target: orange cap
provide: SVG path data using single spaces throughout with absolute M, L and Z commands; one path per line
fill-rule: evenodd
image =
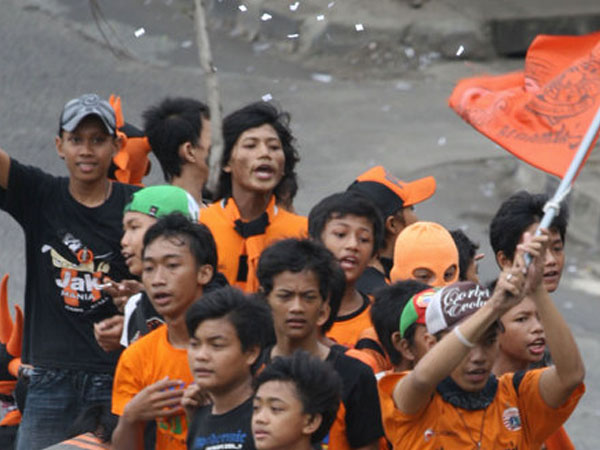
M 402 230 L 396 239 L 394 251 L 394 261 L 390 276 L 391 282 L 414 279 L 413 270 L 420 268 L 430 269 L 435 275 L 435 279 L 430 285 L 437 287 L 444 286 L 458 280 L 458 250 L 450 233 L 442 226 L 433 222 L 417 222 Z M 456 266 L 455 276 L 449 281 L 444 281 L 444 273 L 452 264 Z

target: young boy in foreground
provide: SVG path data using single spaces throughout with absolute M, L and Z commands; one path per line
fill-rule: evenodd
M 336 262 L 332 254 L 319 243 L 309 240 L 288 239 L 276 243 L 266 249 L 259 260 L 257 275 L 261 286 L 261 291 L 272 311 L 276 340 L 276 344 L 263 352 L 262 362 L 268 365 L 272 359 L 278 356 L 290 356 L 297 350 L 303 350 L 318 358 L 331 364 L 343 380 L 342 404 L 329 435 L 328 448 L 332 450 L 356 448 L 376 449 L 378 440 L 383 434 L 375 379 L 371 370 L 361 362 L 323 344 L 320 339 L 322 326 L 328 321 L 330 313 L 329 298 L 332 292 L 335 267 Z
M 340 403 L 342 382 L 338 374 L 326 363 L 304 351 L 298 350 L 290 357 L 278 357 L 259 374 L 255 381 L 254 411 L 252 417 L 252 431 L 256 448 L 260 450 L 312 450 L 324 439 L 336 416 Z
M 172 214 L 162 218 L 147 231 L 144 237 L 142 280 L 146 291 L 155 309 L 164 318 L 165 323 L 137 341 L 124 351 L 118 363 L 113 390 L 112 412 L 120 416 L 118 425 L 113 434 L 113 445 L 115 449 L 128 450 L 138 448 L 142 444 L 141 433 L 144 423 L 153 419 L 157 421 L 156 449 L 185 449 L 187 426 L 185 414 L 179 405 L 185 386 L 194 380 L 187 363 L 187 350 L 189 337 L 185 321 L 185 314 L 190 305 L 203 294 L 204 286 L 210 282 L 216 269 L 216 245 L 208 229 L 203 225 L 191 222 L 180 214 Z
M 230 448 L 251 450 L 255 449 L 250 429 L 252 410 L 252 379 L 261 352 L 270 336 L 272 321 L 269 309 L 261 302 L 245 295 L 235 288 L 226 287 L 205 295 L 191 306 L 186 315 L 186 323 L 190 338 L 188 357 L 195 384 L 190 390 L 210 395 L 211 404 L 200 406 L 192 412 L 188 428 L 187 447 L 193 450 L 206 450 L 218 445 L 222 448 Z
M 116 133 L 116 115 L 110 104 L 95 94 L 85 94 L 66 103 L 60 116 L 55 145 L 59 157 L 64 160 L 69 177 L 55 177 L 37 168 L 23 165 L 0 149 L 0 208 L 10 214 L 21 226 L 25 232 L 27 281 L 26 286 L 22 361 L 34 367 L 29 381 L 28 398 L 20 427 L 17 448 L 24 450 L 43 448 L 66 438 L 64 424 L 72 422 L 80 411 L 93 403 L 109 404 L 113 373 L 118 357 L 118 352 L 106 353 L 95 341 L 92 324 L 117 313 L 112 301 L 101 289 L 102 279 L 105 275 L 117 280 L 129 277 L 119 251 L 122 211 L 130 196 L 137 188 L 108 180 L 108 173 L 112 159 L 122 144 Z
M 339 344 L 349 347 L 354 347 L 362 331 L 372 326 L 369 314 L 371 300 L 355 288 L 355 284 L 361 276 L 378 250 L 383 237 L 383 224 L 380 213 L 372 202 L 362 195 L 351 191 L 334 194 L 322 200 L 310 211 L 308 220 L 309 236 L 321 243 L 334 255 L 346 275 L 346 288 L 334 325 L 327 335 Z
M 543 256 L 548 242 L 548 235 L 546 231 L 540 236 L 532 238 L 528 235 L 515 257 L 515 264 L 501 273 L 493 294 L 477 285 L 467 282 L 453 284 L 442 289 L 435 294 L 426 310 L 427 331 L 442 339 L 418 362 L 415 369 L 390 386 L 380 383 L 380 388 L 391 396 L 396 408 L 396 435 L 391 437 L 396 448 L 536 448 L 568 418 L 584 391 L 583 380 L 585 369 L 575 341 L 567 325 L 551 301 L 542 283 L 543 273 Z M 535 301 L 548 334 L 548 341 L 557 361 L 555 366 L 528 372 L 523 375 L 508 374 L 497 379 L 490 373 L 498 351 L 496 338 L 498 318 L 521 301 L 526 293 Z M 523 259 L 525 251 L 533 257 L 532 265 L 526 271 Z

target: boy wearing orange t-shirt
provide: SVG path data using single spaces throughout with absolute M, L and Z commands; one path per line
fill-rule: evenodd
M 492 296 L 487 289 L 470 282 L 455 283 L 439 290 L 431 299 L 426 311 L 427 331 L 441 339 L 418 363 L 413 371 L 395 376 L 384 377 L 379 383 L 380 397 L 389 407 L 392 403 L 396 414 L 388 419 L 386 430 L 393 430 L 393 435 L 388 435 L 396 448 L 538 448 L 570 415 L 584 391 L 583 380 L 585 369 L 575 341 L 567 325 L 550 299 L 543 284 L 543 256 L 548 242 L 548 234 L 545 230 L 541 236 L 531 237 L 527 235 L 516 256 L 514 265 L 502 271 Z M 557 365 L 543 369 L 504 375 L 497 379 L 490 373 L 498 352 L 497 338 L 498 318 L 521 301 L 526 294 L 535 301 Z M 523 256 L 526 252 L 534 258 L 532 264 L 526 270 Z
M 380 246 L 383 236 L 383 223 L 379 212 L 374 204 L 362 195 L 351 191 L 329 195 L 310 210 L 308 221 L 309 235 L 331 251 L 345 273 L 346 287 L 335 322 L 327 336 L 343 346 L 354 347 L 361 333 L 372 325 L 369 314 L 371 301 L 366 295 L 360 293 L 354 286 L 363 273 Z
M 187 349 L 189 337 L 185 322 L 185 314 L 190 305 L 203 294 L 204 286 L 210 282 L 216 270 L 217 255 L 215 242 L 209 230 L 203 225 L 191 222 L 180 214 L 172 214 L 162 218 L 148 230 L 144 237 L 142 281 L 155 310 L 165 318 L 165 324 L 139 339 L 124 351 L 117 366 L 113 388 L 112 412 L 120 416 L 118 425 L 113 434 L 113 448 L 127 450 L 140 448 L 143 442 L 141 435 L 145 422 L 153 420 L 157 421 L 156 449 L 186 449 L 187 421 L 180 402 L 185 386 L 194 381 L 187 362 Z

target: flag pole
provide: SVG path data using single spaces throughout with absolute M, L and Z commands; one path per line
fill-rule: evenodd
M 560 210 L 560 204 L 569 192 L 576 176 L 589 150 L 600 127 L 600 107 L 599 107 L 594 118 L 582 140 L 576 153 L 567 171 L 561 181 L 553 197 L 545 204 L 544 209 L 545 213 L 536 232 L 536 235 L 541 234 L 541 229 L 549 227 L 553 220 Z M 529 254 L 525 254 L 526 265 L 530 264 L 531 258 Z

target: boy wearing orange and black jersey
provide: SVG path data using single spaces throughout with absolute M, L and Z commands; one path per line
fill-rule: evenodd
M 304 350 L 331 364 L 343 380 L 342 403 L 326 442 L 330 450 L 358 448 L 378 449 L 378 439 L 383 435 L 379 405 L 374 375 L 368 367 L 359 361 L 346 355 L 340 346 L 329 347 L 321 342 L 321 330 L 330 320 L 330 312 L 337 307 L 328 300 L 336 294 L 333 280 L 340 276 L 335 273 L 339 268 L 330 252 L 315 241 L 288 239 L 275 244 L 265 250 L 260 258 L 257 275 L 261 285 L 261 291 L 272 310 L 276 339 L 276 344 L 263 352 L 262 362 L 267 364 L 276 356 L 288 356 L 298 349 Z

